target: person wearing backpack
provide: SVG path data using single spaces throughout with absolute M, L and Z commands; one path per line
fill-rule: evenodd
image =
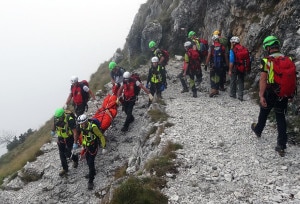
M 98 150 L 99 143 L 101 143 L 102 150 L 102 154 L 106 154 L 106 140 L 104 136 L 98 126 L 84 114 L 82 115 L 78 116 L 77 121 L 80 126 L 82 137 L 82 145 L 83 149 L 82 151 L 86 159 L 89 170 L 89 174 L 84 177 L 88 178 L 88 190 L 92 190 L 94 186 L 93 182 L 96 174 L 95 165 L 95 158 L 97 154 Z
M 218 39 L 221 44 L 225 47 L 225 58 L 228 60 L 224 60 L 223 70 L 222 71 L 220 77 L 220 91 L 225 91 L 226 76 L 226 72 L 229 71 L 229 62 L 228 57 L 229 59 L 229 53 L 230 43 L 229 43 L 227 38 L 221 35 L 221 32 L 219 30 L 215 30 L 213 33 L 213 36 L 216 35 L 218 36 Z
M 197 73 L 201 73 L 201 77 L 202 76 L 201 65 L 199 54 L 199 52 L 195 49 L 193 47 L 192 43 L 189 41 L 188 41 L 184 43 L 184 47 L 186 51 L 184 56 L 183 73 L 183 78 L 182 77 L 181 79 L 183 87 L 185 87 L 184 82 L 186 81 L 182 79 L 187 76 L 185 75 L 189 75 L 190 80 L 189 81 L 189 85 L 191 88 L 193 94 L 192 96 L 196 98 L 197 96 L 197 92 L 196 85 L 195 85 Z
M 240 44 L 240 40 L 237 36 L 233 36 L 230 40 L 231 44 L 231 46 L 229 58 L 229 71 L 228 73 L 230 77 L 230 97 L 235 98 L 236 98 L 236 92 L 238 92 L 238 99 L 243 102 L 244 81 L 245 74 L 250 71 L 250 55 L 248 49 Z
M 116 62 L 112 61 L 109 64 L 109 68 L 110 72 L 111 82 L 113 86 L 112 89 L 112 93 L 115 95 L 117 95 L 118 90 L 121 85 L 121 84 L 123 80 L 123 75 L 125 71 L 125 69 L 119 66 L 117 66 Z
M 137 99 L 136 87 L 143 89 L 145 93 L 149 95 L 149 100 L 151 101 L 153 100 L 153 96 L 149 91 L 140 81 L 133 77 L 132 77 L 130 72 L 126 71 L 123 75 L 123 83 L 119 89 L 117 94 L 118 100 L 117 98 L 117 103 L 119 103 L 119 99 L 123 93 L 123 103 L 124 111 L 126 115 L 126 119 L 122 128 L 121 131 L 124 132 L 128 131 L 129 127 L 129 124 L 133 122 L 134 121 L 134 117 L 132 113 L 133 109 L 134 106 Z
M 69 168 L 68 167 L 68 163 L 67 158 L 71 159 L 73 162 L 73 167 L 76 168 L 78 167 L 78 155 L 76 154 L 72 154 L 72 151 L 75 151 L 78 147 L 78 133 L 76 127 L 76 119 L 74 114 L 67 114 L 63 108 L 59 108 L 55 110 L 54 118 L 54 122 L 53 127 L 51 131 L 51 136 L 57 135 L 57 144 L 58 146 L 61 163 L 63 169 L 59 172 L 59 176 L 65 176 L 68 172 Z
M 148 46 L 149 46 L 150 49 L 153 53 L 153 58 L 154 56 L 158 57 L 159 60 L 158 65 L 162 67 L 164 70 L 165 68 L 166 77 L 167 75 L 166 64 L 167 66 L 168 62 L 170 57 L 169 55 L 169 52 L 167 50 L 158 48 L 158 47 L 155 41 L 150 41 Z M 167 88 L 166 86 L 165 88 Z M 167 87 L 167 84 L 166 85 Z
M 188 34 L 188 38 L 192 41 L 193 45 L 193 47 L 197 49 L 199 52 L 201 63 L 205 63 L 206 59 L 206 58 L 208 55 L 208 51 L 209 47 L 208 42 L 206 39 L 196 37 L 196 33 L 194 31 L 190 31 Z
M 209 97 L 213 97 L 219 94 L 219 90 L 221 86 L 220 84 L 222 75 L 224 68 L 225 60 L 228 64 L 228 59 L 226 56 L 225 52 L 225 48 L 219 41 L 219 36 L 214 34 L 212 38 L 213 44 L 210 46 L 208 56 L 206 60 L 205 67 L 209 66 L 210 68 L 210 76 L 211 90 L 209 96 Z
M 264 128 L 266 124 L 267 118 L 271 110 L 273 108 L 276 116 L 277 128 L 278 135 L 277 138 L 277 145 L 274 150 L 279 153 L 280 156 L 284 156 L 287 142 L 287 138 L 286 127 L 287 129 L 285 114 L 287 109 L 288 99 L 293 97 L 295 93 L 296 87 L 296 69 L 295 65 L 290 58 L 280 53 L 280 42 L 277 37 L 273 36 L 267 36 L 263 41 L 263 49 L 267 52 L 267 56 L 261 60 L 261 71 L 259 84 L 259 88 L 260 110 L 257 123 L 252 123 L 251 126 L 252 131 L 260 138 Z
M 150 93 L 154 96 L 155 92 L 157 96 L 157 97 L 161 99 L 162 98 L 161 94 L 164 90 L 166 86 L 166 78 L 165 69 L 158 65 L 159 60 L 157 56 L 151 58 L 151 66 L 149 70 L 147 79 L 146 88 L 149 89 L 150 89 Z M 151 101 L 149 101 L 149 106 L 151 103 Z
M 194 31 L 190 31 L 188 34 L 188 38 L 189 38 L 193 45 L 193 49 L 195 49 L 199 52 L 200 64 L 200 66 L 202 62 L 203 63 L 205 64 L 206 58 L 208 54 L 208 50 L 209 48 L 207 40 L 200 38 L 196 37 L 196 33 Z M 198 86 L 202 81 L 202 72 L 200 68 L 199 72 L 196 73 L 196 80 Z
M 70 93 L 64 106 L 64 109 L 67 109 L 68 104 L 73 100 L 73 103 L 76 116 L 82 115 L 88 108 L 87 102 L 88 102 L 90 96 L 92 96 L 92 97 L 95 102 L 95 105 L 97 102 L 95 96 L 88 86 L 88 84 L 86 80 L 79 82 L 77 76 L 72 76 L 71 79 L 71 86 Z

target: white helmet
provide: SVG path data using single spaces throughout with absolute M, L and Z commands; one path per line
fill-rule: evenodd
M 88 119 L 86 115 L 84 114 L 83 114 L 79 116 L 77 120 L 78 124 L 80 124 L 85 123 Z
M 124 71 L 123 78 L 125 79 L 129 79 L 131 76 L 130 72 L 126 71 L 125 73 Z
M 72 76 L 70 82 L 71 80 L 71 83 L 72 85 L 78 82 L 78 77 L 76 76 Z
M 157 62 L 159 61 L 158 57 L 154 56 L 156 57 L 152 57 L 151 61 L 152 63 Z
M 220 37 L 217 35 L 213 35 L 212 37 L 212 41 L 214 41 L 218 39 Z
M 239 37 L 235 36 L 233 36 L 230 40 L 231 43 L 240 43 L 240 41 Z
M 184 47 L 189 47 L 193 44 L 189 41 L 188 41 L 184 43 Z

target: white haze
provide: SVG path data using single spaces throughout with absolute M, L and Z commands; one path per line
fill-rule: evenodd
M 51 118 L 56 108 L 62 107 L 66 100 L 70 86 L 70 76 L 78 75 L 80 79 L 89 79 L 91 74 L 95 72 L 101 63 L 110 59 L 118 48 L 123 48 L 135 15 L 140 7 L 147 0 L 112 0 L 106 1 L 94 0 L 0 0 L 0 23 L 1 35 L 0 39 L 1 95 L 1 121 L 0 132 L 12 132 L 17 136 L 31 128 L 35 130 L 42 126 L 47 120 Z

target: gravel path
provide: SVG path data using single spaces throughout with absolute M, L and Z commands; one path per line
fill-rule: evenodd
M 179 173 L 175 179 L 169 179 L 167 186 L 163 191 L 170 198 L 168 202 L 173 204 L 220 203 L 300 203 L 300 187 L 299 183 L 300 175 L 300 162 L 299 147 L 288 145 L 286 156 L 281 158 L 275 151 L 277 133 L 275 124 L 268 122 L 261 138 L 257 138 L 250 128 L 251 123 L 257 120 L 259 110 L 259 106 L 247 96 L 244 97 L 245 101 L 241 102 L 239 100 L 230 98 L 227 92 L 221 92 L 218 97 L 210 98 L 207 91 L 198 92 L 198 98 L 193 98 L 190 93 L 180 94 L 181 87 L 179 82 L 170 85 L 163 95 L 167 103 L 167 112 L 171 117 L 168 122 L 176 124 L 165 131 L 166 135 L 162 138 L 162 142 L 169 140 L 183 145 L 183 149 L 178 150 L 178 157 L 176 161 L 181 164 L 179 168 Z M 202 87 L 206 83 L 205 91 L 207 88 L 208 72 L 205 72 Z

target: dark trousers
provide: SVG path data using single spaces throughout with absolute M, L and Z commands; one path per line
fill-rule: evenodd
M 126 99 L 123 104 L 125 115 L 126 113 L 126 119 L 124 125 L 124 127 L 128 128 L 130 123 L 134 121 L 134 118 L 132 114 L 134 105 L 135 105 L 135 98 L 134 100 L 130 100 L 126 101 Z
M 59 154 L 62 166 L 65 171 L 68 171 L 68 165 L 67 158 L 70 158 L 72 156 L 72 158 L 71 158 L 74 162 L 78 162 L 78 155 L 73 155 L 72 154 L 72 151 L 74 140 L 73 136 L 69 136 L 69 137 L 65 139 L 61 137 L 58 137 L 58 142 L 57 142 L 59 150 Z
M 230 96 L 236 98 L 236 93 L 238 93 L 238 97 L 239 99 L 243 99 L 244 83 L 244 78 L 245 74 L 240 72 L 236 70 L 233 70 L 232 73 L 230 80 Z
M 76 117 L 78 117 L 83 114 L 84 114 L 85 110 L 86 112 L 88 108 L 88 105 L 85 103 L 78 105 L 75 104 L 75 106 L 74 104 Z
M 92 183 L 94 179 L 96 174 L 95 165 L 95 158 L 97 154 L 98 148 L 98 141 L 96 140 L 95 139 L 94 143 L 87 147 L 86 148 L 86 161 L 89 168 L 89 183 Z
M 189 77 L 190 78 L 189 83 L 189 87 L 191 87 L 192 91 L 196 93 L 197 92 L 195 84 L 195 81 L 197 76 L 196 76 L 198 72 L 197 71 L 197 70 L 192 71 L 189 70 L 188 69 L 187 74 Z M 185 78 L 183 76 L 183 70 L 177 77 L 180 79 L 183 89 L 188 89 L 188 88 Z M 201 79 L 202 77 L 202 71 L 201 73 Z
M 278 98 L 276 94 L 271 90 L 267 90 L 264 95 L 268 106 L 265 108 L 261 107 L 258 119 L 258 122 L 255 128 L 255 132 L 261 134 L 266 124 L 266 121 L 269 114 L 272 108 L 274 108 L 274 110 L 276 117 L 278 135 L 277 138 L 277 145 L 281 147 L 282 149 L 286 149 L 287 138 L 286 129 L 286 124 L 285 113 L 287 109 L 288 98 L 281 98 L 283 99 Z
M 220 86 L 221 77 L 222 75 L 222 70 L 224 69 L 220 68 L 221 69 L 212 68 L 210 71 L 210 76 L 211 88 L 217 90 L 219 90 Z
M 220 74 L 220 86 L 219 84 L 220 88 L 224 88 L 224 86 L 226 83 L 226 71 L 228 67 L 229 66 L 225 66 L 221 69 Z
M 162 93 L 161 90 L 162 82 L 155 83 L 151 82 L 150 83 L 150 92 L 154 97 L 155 92 L 158 98 L 162 98 L 161 93 Z

